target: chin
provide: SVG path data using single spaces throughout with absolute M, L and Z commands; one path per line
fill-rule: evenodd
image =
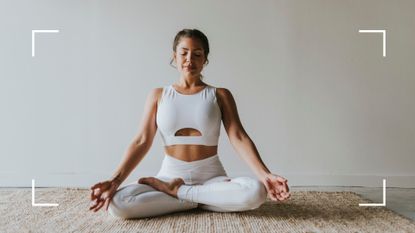
M 184 72 L 185 77 L 186 76 L 193 77 L 195 78 L 200 76 L 200 74 L 187 72 Z

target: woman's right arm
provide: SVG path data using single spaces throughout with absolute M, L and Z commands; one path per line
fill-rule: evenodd
M 161 95 L 163 88 L 154 88 L 148 95 L 146 101 L 142 118 L 139 127 L 138 134 L 134 138 L 132 142 L 128 148 L 124 157 L 122 161 L 119 165 L 111 179 L 112 182 L 115 182 L 120 185 L 128 176 L 131 172 L 140 162 L 144 157 L 151 147 L 153 140 L 157 130 L 156 119 L 156 115 L 158 100 Z
M 104 206 L 104 210 L 108 210 L 109 205 L 114 194 L 116 193 L 117 189 L 139 163 L 143 158 L 150 148 L 157 130 L 156 119 L 157 104 L 163 88 L 157 88 L 152 90 L 148 96 L 146 101 L 143 115 L 140 124 L 138 133 L 129 147 L 122 161 L 111 179 L 96 184 L 91 187 L 91 200 L 93 202 L 89 209 L 95 212 Z

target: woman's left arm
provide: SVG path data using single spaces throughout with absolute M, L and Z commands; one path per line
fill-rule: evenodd
M 240 120 L 235 101 L 230 91 L 225 88 L 217 88 L 216 94 L 218 98 L 218 103 L 222 113 L 222 120 L 230 141 L 233 147 L 242 158 L 250 167 L 258 178 L 265 186 L 269 195 L 272 200 L 279 200 L 281 201 L 287 199 L 290 195 L 287 180 L 281 176 L 271 173 L 262 160 L 255 145 L 244 129 Z

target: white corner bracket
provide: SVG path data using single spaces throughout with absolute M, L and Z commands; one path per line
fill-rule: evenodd
M 32 30 L 32 57 L 35 57 L 35 37 L 36 33 L 59 33 L 59 30 Z
M 49 206 L 55 207 L 59 205 L 60 204 L 54 203 L 35 203 L 35 181 L 36 180 L 32 179 L 32 206 L 37 207 L 35 206 L 46 207 L 51 207 Z
M 383 179 L 383 202 L 381 203 L 360 203 L 359 206 L 386 206 L 386 179 Z
M 383 37 L 383 57 L 386 57 L 386 30 L 359 30 L 359 33 L 382 33 Z

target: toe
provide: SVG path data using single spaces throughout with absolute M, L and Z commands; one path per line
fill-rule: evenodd
M 184 182 L 182 178 L 175 178 L 173 182 L 176 183 L 180 183 Z
M 149 178 L 147 177 L 143 177 L 139 179 L 138 182 L 139 183 L 144 184 L 148 184 L 149 182 Z

